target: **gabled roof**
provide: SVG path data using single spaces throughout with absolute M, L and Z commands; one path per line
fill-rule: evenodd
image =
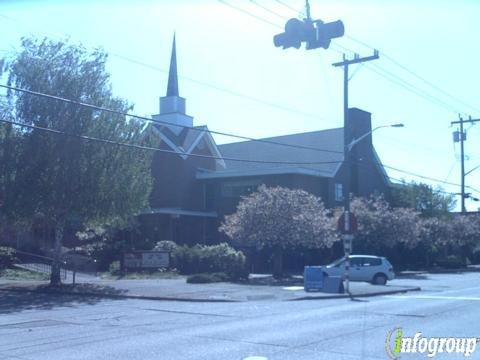
M 343 128 L 335 128 L 326 130 L 281 136 L 262 139 L 281 143 L 327 150 L 326 152 L 308 149 L 290 147 L 253 141 L 248 141 L 218 145 L 221 154 L 226 158 L 238 158 L 242 159 L 281 162 L 296 162 L 301 163 L 326 162 L 322 164 L 275 164 L 244 162 L 225 160 L 226 169 L 210 173 L 199 174 L 198 178 L 206 178 L 281 173 L 300 173 L 325 177 L 333 177 L 340 167 L 343 160 Z
M 184 128 L 181 133 L 177 136 L 169 129 L 168 125 L 163 125 L 155 124 L 150 126 L 155 134 L 159 136 L 161 140 L 180 156 L 184 159 L 187 159 L 195 150 L 203 139 L 213 157 L 217 157 L 216 162 L 221 168 L 225 168 L 225 163 L 222 157 L 214 140 L 208 131 L 208 126 L 195 126 L 192 128 Z
M 199 131 L 195 131 L 191 130 L 186 132 L 182 147 L 186 150 L 190 149 L 191 145 L 196 145 L 200 140 L 203 137 L 199 136 L 199 135 L 204 133 L 204 131 L 209 129 L 205 126 L 195 126 L 195 129 L 199 129 Z

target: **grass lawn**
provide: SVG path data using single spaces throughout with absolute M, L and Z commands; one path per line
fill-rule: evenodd
M 49 280 L 49 275 L 44 273 L 39 273 L 26 270 L 22 269 L 3 269 L 5 270 L 0 270 L 0 279 L 5 280 Z

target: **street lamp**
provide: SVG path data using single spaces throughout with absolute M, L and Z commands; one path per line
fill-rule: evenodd
M 376 127 L 370 131 L 351 141 L 351 143 L 347 145 L 345 140 L 344 153 L 344 163 L 346 168 L 345 183 L 345 194 L 344 213 L 340 219 L 339 224 L 339 228 L 342 228 L 343 236 L 345 259 L 345 289 L 348 294 L 350 294 L 349 289 L 349 271 L 350 263 L 349 258 L 352 247 L 354 229 L 356 222 L 354 215 L 350 213 L 350 159 L 350 152 L 354 146 L 375 131 L 381 128 L 392 127 L 397 128 L 404 127 L 404 124 L 400 123 L 395 123 Z M 345 133 L 348 131 L 344 128 Z M 349 137 L 345 136 L 346 140 Z
M 396 128 L 404 127 L 404 124 L 402 123 L 394 123 L 396 124 L 391 124 L 379 126 L 364 134 L 358 138 L 353 140 L 348 146 L 348 151 L 351 151 L 353 147 L 354 146 L 359 142 L 371 134 L 375 131 L 381 128 L 393 127 Z

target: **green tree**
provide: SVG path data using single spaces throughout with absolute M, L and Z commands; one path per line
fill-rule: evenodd
M 19 165 L 15 170 L 16 193 L 13 207 L 19 211 L 18 216 L 26 219 L 40 215 L 55 226 L 55 261 L 51 282 L 59 283 L 59 256 L 65 226 L 72 221 L 89 226 L 100 224 L 121 224 L 146 205 L 152 182 L 150 171 L 151 154 L 136 149 L 90 141 L 76 137 L 22 129 L 22 150 L 19 156 Z M 105 68 L 107 56 L 102 50 L 87 51 L 84 47 L 62 42 L 27 38 L 22 40 L 22 48 L 15 58 L 7 63 L 8 85 L 53 95 L 120 111 L 129 111 L 133 107 L 124 100 L 113 96 L 109 76 Z M 107 139 L 115 142 L 140 144 L 142 138 L 141 133 L 143 124 L 120 115 L 98 111 L 78 105 L 9 90 L 7 97 L 13 107 L 13 114 L 16 121 L 26 124 L 59 130 L 65 133 Z
M 244 245 L 272 249 L 274 256 L 274 277 L 282 277 L 282 259 L 284 250 L 302 246 L 308 248 L 315 248 L 330 247 L 339 239 L 336 233 L 334 220 L 319 198 L 302 190 L 292 190 L 280 187 L 269 188 L 262 184 L 257 191 L 243 198 L 238 205 L 236 213 L 226 216 L 219 230 L 224 233 L 232 240 Z
M 422 183 L 418 183 L 413 181 L 409 183 L 405 182 L 395 185 L 392 189 L 392 205 L 395 207 L 410 208 L 418 211 L 421 215 L 426 217 L 444 215 L 454 209 L 456 201 L 453 195 L 443 192 L 441 188 L 434 189 L 432 186 Z
M 13 205 L 15 200 L 16 188 L 16 175 L 20 165 L 19 159 L 22 147 L 22 134 L 19 129 L 7 123 L 0 122 L 0 233 L 5 233 L 15 225 L 18 211 Z M 0 119 L 9 121 L 13 120 L 11 104 L 4 97 L 0 97 Z

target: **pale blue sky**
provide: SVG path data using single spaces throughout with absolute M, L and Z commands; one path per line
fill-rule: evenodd
M 288 18 L 297 16 L 304 8 L 303 0 L 282 0 L 298 12 L 293 11 L 274 0 L 259 0 L 255 1 L 279 15 L 273 15 L 249 0 L 224 0 L 229 3 L 278 26 L 268 24 L 215 0 L 137 1 L 120 1 L 0 0 L 0 53 L 18 48 L 20 36 L 32 34 L 60 39 L 66 35 L 88 47 L 100 46 L 110 53 L 109 66 L 115 93 L 132 101 L 137 114 L 150 115 L 158 112 L 158 97 L 165 94 L 172 35 L 176 30 L 181 95 L 187 99 L 187 112 L 194 117 L 194 125 L 206 124 L 211 129 L 255 137 L 263 137 L 343 126 L 342 71 L 330 65 L 339 60 L 344 47 L 366 56 L 373 51 L 350 38 L 360 40 L 380 50 L 380 59 L 360 67 L 350 82 L 350 105 L 372 112 L 373 126 L 402 121 L 407 127 L 401 129 L 382 129 L 375 132 L 374 143 L 382 161 L 387 165 L 455 183 L 460 183 L 459 145 L 453 145 L 450 122 L 458 119 L 458 112 L 480 118 L 479 69 L 480 1 L 470 0 L 400 0 L 311 0 L 312 16 L 327 21 L 342 19 L 349 38 L 336 39 L 328 50 L 282 50 L 273 46 L 272 37 L 279 32 Z M 466 150 L 469 160 L 465 163 L 468 170 L 480 164 L 480 124 L 469 129 Z M 392 81 L 406 81 L 434 100 L 429 101 L 378 75 L 375 71 L 386 71 L 395 77 Z M 392 59 L 462 101 L 458 101 L 429 86 L 394 63 Z M 272 106 L 200 84 L 204 83 L 278 105 Z M 480 170 L 467 176 L 467 184 L 480 190 Z M 390 177 L 416 180 L 421 179 L 388 169 Z M 159 68 L 153 69 L 121 58 L 125 57 Z M 459 187 L 444 184 L 443 189 L 458 193 Z M 480 204 L 467 201 L 467 208 L 474 211 Z M 234 139 L 217 138 L 217 142 L 226 142 Z M 278 107 L 288 107 L 294 111 L 286 111 Z

